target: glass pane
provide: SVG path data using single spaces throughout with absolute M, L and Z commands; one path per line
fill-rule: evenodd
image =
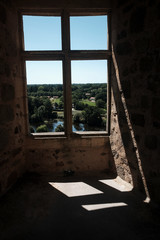
M 72 127 L 72 131 L 82 131 L 80 132 L 89 131 L 106 131 L 107 105 L 107 60 L 93 60 L 89 61 L 71 61 L 72 87 L 72 119 L 73 123 Z
M 28 105 L 30 131 L 34 133 L 39 132 L 64 132 L 64 106 L 63 94 L 62 71 L 62 61 L 26 61 L 27 83 Z
M 107 48 L 107 16 L 82 16 L 78 17 L 73 16 L 75 17 L 70 17 L 70 21 L 71 41 L 71 49 L 74 50 L 106 50 Z
M 37 16 L 29 16 L 25 15 L 24 17 L 23 15 L 23 20 L 24 38 L 25 50 L 60 50 L 62 49 L 61 42 L 61 17 L 57 17 Z

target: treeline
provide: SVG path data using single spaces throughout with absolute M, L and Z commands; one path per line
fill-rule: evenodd
M 63 94 L 63 85 L 61 84 L 45 84 L 41 85 L 37 84 L 35 86 L 35 84 L 33 85 L 27 85 L 27 88 L 28 96 L 40 97 L 41 96 L 49 96 L 51 97 L 56 96 L 61 97 Z
M 101 83 L 99 84 L 72 84 L 72 97 L 73 101 L 76 100 L 82 99 L 86 99 L 91 97 L 95 97 L 97 99 L 101 99 L 106 102 L 106 96 L 107 88 L 107 84 Z M 40 96 L 48 96 L 52 97 L 56 96 L 61 97 L 63 96 L 63 85 L 61 84 L 45 84 L 41 85 L 27 85 L 27 88 L 28 96 L 35 96 L 33 97 Z M 88 92 L 88 96 L 87 94 Z

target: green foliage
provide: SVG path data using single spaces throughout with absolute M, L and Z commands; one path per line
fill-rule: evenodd
M 74 108 L 77 110 L 83 110 L 85 108 L 85 104 L 84 103 L 80 101 L 76 101 L 74 104 Z
M 55 119 L 59 116 L 58 115 L 57 112 L 53 112 L 52 114 L 52 118 Z
M 103 99 L 98 99 L 96 102 L 96 106 L 99 108 L 105 108 L 105 101 L 101 100 Z
M 43 125 L 39 125 L 41 126 L 37 127 L 36 132 L 40 132 L 38 133 L 43 132 L 48 132 L 48 129 L 46 125 L 45 124 Z
M 104 101 L 105 103 L 107 100 L 106 92 L 102 91 L 103 92 L 98 92 L 100 93 L 96 94 L 95 99 L 96 101 L 100 99 Z
M 27 85 L 27 89 L 29 97 L 30 96 L 38 97 L 43 96 L 47 96 L 45 97 L 49 96 L 51 97 L 56 96 L 61 97 L 63 94 L 63 86 L 60 84 L 45 84 L 41 85 Z
M 64 132 L 64 127 L 60 124 L 56 127 L 55 132 Z
M 47 98 L 44 102 L 45 112 L 45 116 L 47 119 L 51 119 L 52 117 L 52 113 L 53 109 L 51 101 L 48 99 Z
M 84 122 L 91 126 L 98 126 L 98 127 L 102 125 L 102 118 L 98 108 L 96 107 L 88 106 L 82 113 L 84 120 Z
M 29 121 L 32 123 L 37 123 L 44 122 L 46 120 L 57 118 L 57 114 L 54 112 L 53 114 L 53 107 L 51 102 L 49 98 L 47 97 L 33 97 L 29 96 L 28 99 L 29 118 Z
M 43 124 L 44 122 L 59 118 L 64 118 L 63 113 L 64 106 L 63 89 L 63 84 L 44 84 L 42 85 L 27 85 L 28 97 L 29 121 L 33 124 L 39 124 L 39 123 Z M 76 114 L 73 118 L 73 122 L 77 123 L 84 122 L 91 126 L 101 126 L 103 121 L 102 120 L 102 116 L 104 120 L 105 119 L 107 95 L 107 84 L 97 84 L 72 84 L 72 102 L 74 105 L 74 109 L 82 112 L 84 114 Z M 56 131 L 64 131 L 63 125 L 57 127 Z M 91 97 L 95 97 L 96 102 L 91 102 L 90 99 Z
M 81 101 L 85 104 L 85 108 L 87 105 L 91 106 L 95 106 L 96 105 L 95 102 L 92 102 L 88 100 L 83 100 Z
M 76 113 L 73 117 L 73 121 L 74 123 L 78 123 L 82 122 L 83 118 L 82 120 L 82 114 L 80 113 Z

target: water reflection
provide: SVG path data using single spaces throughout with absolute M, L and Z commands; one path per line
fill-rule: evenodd
M 89 126 L 86 124 L 80 123 L 76 123 L 75 125 L 75 122 L 72 126 L 72 130 L 73 132 L 78 131 L 104 131 L 106 130 L 105 127 L 101 127 Z M 55 120 L 47 122 L 48 123 L 44 123 L 47 125 L 48 131 L 49 132 L 55 132 L 55 128 L 56 129 L 58 125 L 60 125 L 64 126 L 64 121 L 61 119 L 55 119 Z M 32 125 L 31 123 L 31 126 L 34 130 L 36 133 L 36 128 L 41 125 L 43 124 Z
M 72 127 L 72 131 L 85 131 L 85 128 L 83 123 L 75 123 L 77 124 L 73 124 Z

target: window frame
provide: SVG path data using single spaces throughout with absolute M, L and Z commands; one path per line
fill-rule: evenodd
M 31 135 L 35 137 L 50 137 L 65 137 L 69 138 L 69 137 L 77 135 L 82 136 L 108 136 L 110 133 L 110 120 L 111 104 L 110 95 L 111 63 L 110 25 L 111 19 L 111 13 L 109 9 L 69 9 L 65 10 L 59 9 L 51 9 L 39 10 L 19 10 L 19 27 L 20 35 L 19 33 L 20 41 L 22 73 L 22 78 L 24 82 L 24 103 L 25 119 L 25 123 L 26 135 Z M 30 133 L 29 130 L 28 107 L 27 87 L 26 70 L 25 62 L 28 61 L 43 61 L 51 60 L 55 61 L 59 60 L 62 61 L 63 83 L 64 107 L 64 123 L 65 133 Z M 107 94 L 107 116 L 106 131 L 80 132 L 72 132 L 72 99 L 71 76 L 71 60 L 107 60 L 108 71 Z M 61 17 L 61 30 L 62 46 L 62 50 L 41 51 L 25 51 L 24 46 L 23 19 L 23 15 L 44 16 L 57 16 Z M 107 50 L 71 50 L 70 45 L 70 16 L 99 16 L 101 15 L 107 15 Z

